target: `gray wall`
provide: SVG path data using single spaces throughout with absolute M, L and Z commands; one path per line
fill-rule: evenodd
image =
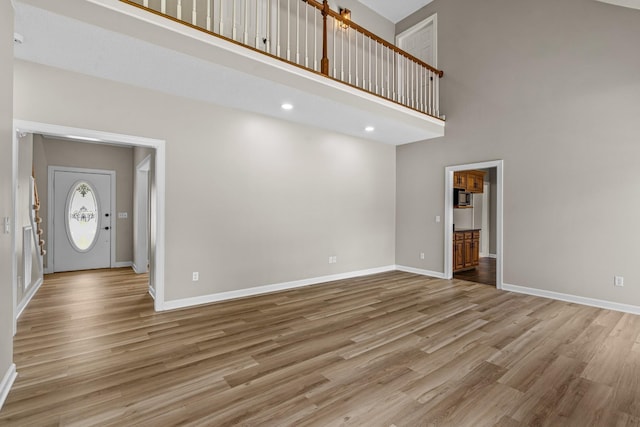
M 444 228 L 431 219 L 444 211 L 444 166 L 504 158 L 504 279 L 506 283 L 631 304 L 640 305 L 640 276 L 634 232 L 640 213 L 640 199 L 634 196 L 640 187 L 640 147 L 638 143 L 640 106 L 640 57 L 636 44 L 640 37 L 640 12 L 588 0 L 486 1 L 438 0 L 397 25 L 397 33 L 437 11 L 438 15 L 439 64 L 446 74 L 441 82 L 442 108 L 447 117 L 446 137 L 399 147 L 397 151 L 398 201 L 397 263 L 442 272 Z M 625 276 L 625 288 L 613 288 L 614 274 Z M 415 254 L 423 248 L 427 259 L 421 264 Z
M 5 234 L 3 225 L 1 221 L 6 217 L 13 218 L 12 187 L 12 134 L 13 69 L 10 65 L 13 60 L 13 18 L 14 12 L 10 1 L 1 1 L 0 6 L 0 64 L 4 64 L 0 68 L 0 149 L 3 154 L 0 158 L 0 228 L 0 271 L 0 382 L 12 364 L 13 340 L 13 319 L 12 248 L 11 234 Z
M 260 116 L 236 111 L 30 63 L 15 61 L 15 116 L 20 119 L 157 138 L 166 140 L 166 299 L 170 300 L 390 265 L 395 262 L 395 147 L 345 136 Z M 192 271 L 200 271 L 200 282 L 191 282 Z M 327 264 L 330 254 L 338 257 L 338 264 Z M 100 104 L 100 111 L 95 111 L 96 99 Z
M 46 221 L 48 213 L 48 166 L 60 166 L 93 169 L 116 170 L 116 206 L 113 211 L 116 218 L 116 262 L 131 262 L 133 257 L 133 149 L 129 147 L 121 147 L 61 140 L 34 134 L 34 163 L 37 183 L 41 204 L 41 211 L 45 240 L 48 232 Z M 128 219 L 117 219 L 117 212 L 128 212 Z

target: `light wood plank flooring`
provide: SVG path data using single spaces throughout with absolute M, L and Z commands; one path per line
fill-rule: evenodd
M 0 415 L 0 425 L 27 426 L 71 425 L 158 426 L 184 425 L 203 426 L 432 426 L 640 426 L 640 316 L 498 291 L 488 286 L 456 280 L 448 281 L 394 272 L 166 313 L 154 313 L 150 297 L 146 293 L 145 278 L 125 269 L 50 275 L 20 320 L 14 348 L 19 376 Z

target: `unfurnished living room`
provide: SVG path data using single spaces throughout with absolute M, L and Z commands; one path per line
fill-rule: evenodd
M 403 0 L 9 0 L 0 3 L 0 178 L 0 425 L 15 426 L 330 426 L 640 426 L 640 278 L 635 227 L 639 216 L 640 54 L 640 2 L 636 0 Z

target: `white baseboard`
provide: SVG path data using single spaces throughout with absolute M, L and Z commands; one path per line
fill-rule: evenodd
M 11 364 L 8 369 L 4 376 L 0 385 L 0 409 L 1 409 L 17 376 L 16 366 L 15 364 Z
M 489 258 L 497 259 L 497 254 L 492 254 L 490 253 L 486 256 Z
M 16 319 L 18 319 L 31 300 L 37 292 L 41 286 L 43 282 L 43 278 L 38 278 L 38 280 L 29 288 L 28 293 L 24 296 L 22 300 L 18 305 L 16 311 Z
M 396 265 L 396 270 L 420 275 L 428 276 L 441 279 L 444 279 L 445 277 L 444 273 L 427 270 L 419 269 L 411 267 Z
M 155 288 L 150 285 L 149 284 L 148 291 L 148 292 L 155 301 L 156 298 L 156 293 Z
M 143 274 L 148 272 L 148 269 L 141 269 L 134 263 L 133 262 L 131 266 L 132 268 L 136 274 Z
M 126 261 L 122 262 L 115 262 L 112 266 L 111 268 L 121 268 L 132 267 L 133 265 L 132 261 Z
M 177 300 L 165 301 L 162 305 L 162 310 L 171 310 L 234 299 L 264 294 L 328 282 L 387 272 L 396 270 L 396 266 L 391 265 L 389 266 L 338 274 L 330 275 L 307 279 L 276 284 L 267 285 L 232 291 L 224 292 Z
M 640 306 L 637 306 L 590 298 L 567 294 L 551 291 L 525 287 L 505 283 L 501 286 L 503 291 L 508 291 L 558 300 L 568 302 L 589 306 L 617 311 L 640 315 Z

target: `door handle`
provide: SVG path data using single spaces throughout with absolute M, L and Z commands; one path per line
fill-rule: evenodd
M 104 227 L 104 230 L 108 230 L 111 228 L 107 226 L 108 227 Z

